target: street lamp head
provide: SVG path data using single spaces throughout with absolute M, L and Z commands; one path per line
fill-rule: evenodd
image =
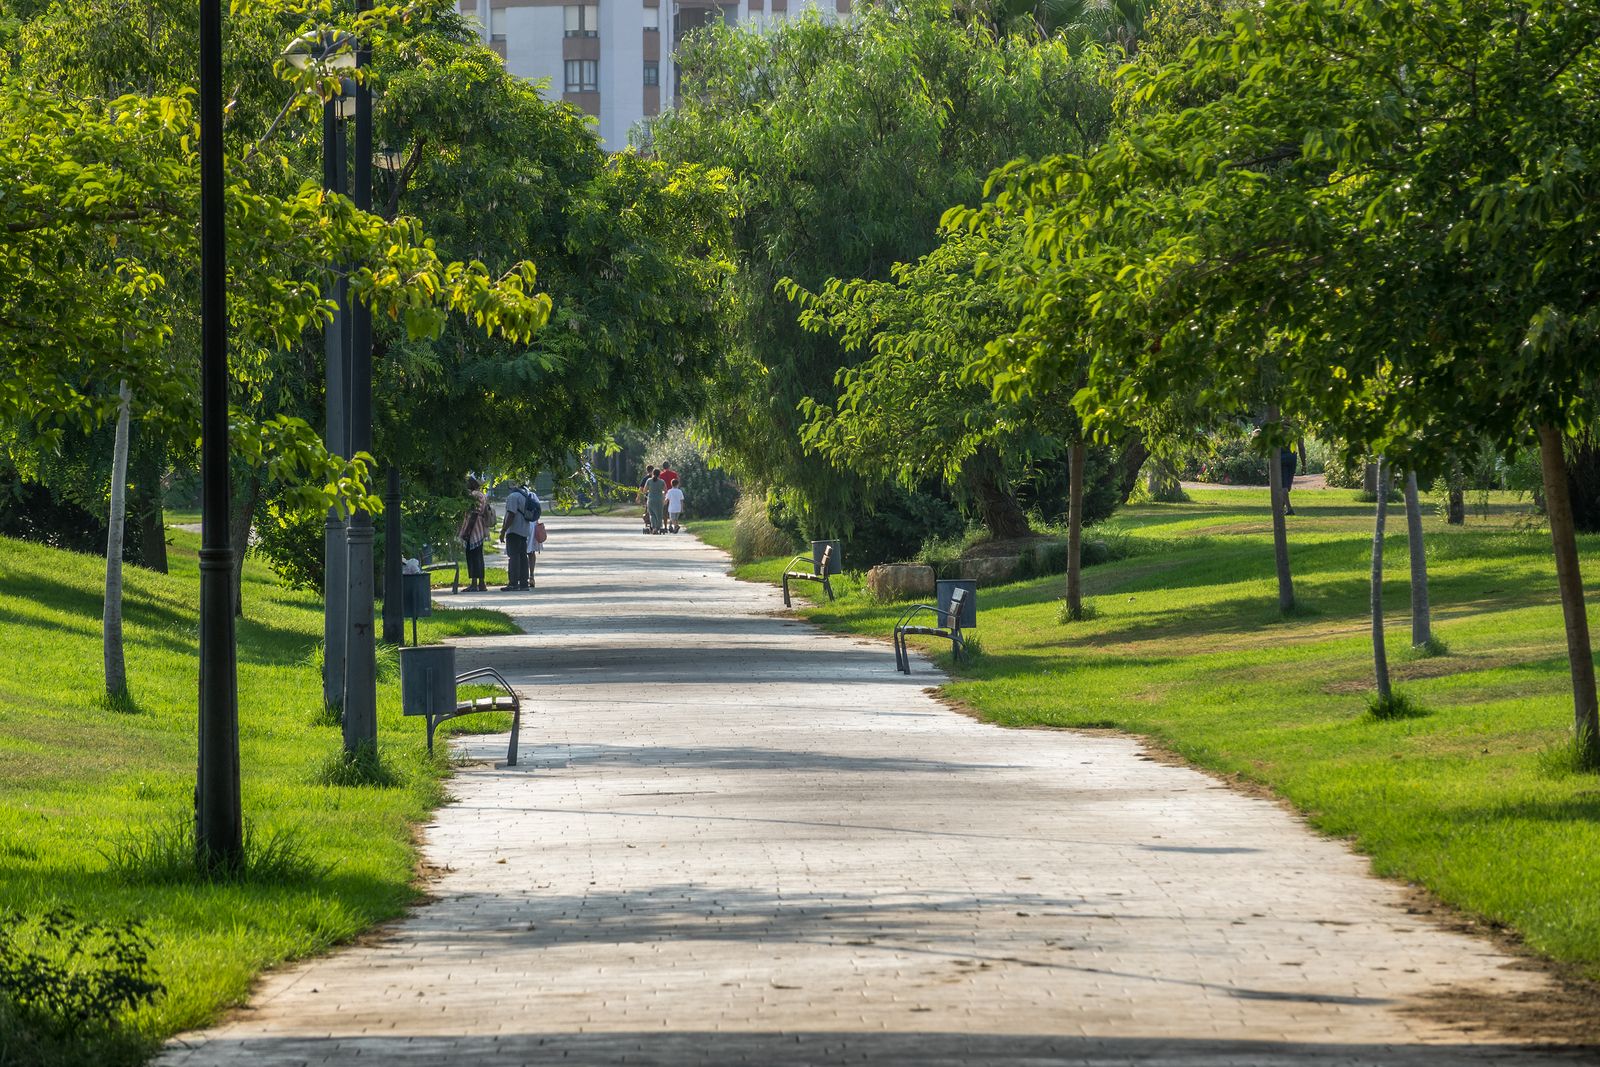
M 307 70 L 314 64 L 320 64 L 331 69 L 353 69 L 357 63 L 355 38 L 347 33 L 331 31 L 321 31 L 302 35 L 291 42 L 282 54 L 282 58 L 297 70 Z
M 383 170 L 390 173 L 396 173 L 404 169 L 407 158 L 407 153 L 401 149 L 383 148 L 374 154 L 374 165 Z
M 349 119 L 355 115 L 357 104 L 357 84 L 352 78 L 341 78 L 341 88 L 339 97 L 333 102 L 335 106 L 335 114 L 338 119 Z

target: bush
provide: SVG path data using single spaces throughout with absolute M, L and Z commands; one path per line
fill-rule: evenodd
M 777 527 L 771 520 L 765 493 L 746 492 L 740 495 L 734 511 L 732 543 L 730 553 L 735 563 L 745 563 L 791 553 L 796 549 L 796 539 Z
M 1191 455 L 1183 470 L 1184 478 L 1215 484 L 1230 484 L 1267 485 L 1269 475 L 1266 456 L 1257 450 L 1253 438 L 1230 435 L 1211 435 L 1204 446 Z
M 1360 461 L 1352 463 L 1346 462 L 1339 450 L 1330 447 L 1324 461 L 1324 474 L 1328 488 L 1361 489 L 1364 483 L 1365 463 Z
M 0 912 L 0 994 L 24 1021 L 44 1031 L 67 1034 L 89 1027 L 111 1027 L 127 1011 L 153 1001 L 165 988 L 153 978 L 149 962 L 150 942 L 137 923 L 110 923 L 80 918 L 68 908 L 57 908 L 29 917 L 6 911 Z
M 967 523 L 953 502 L 930 488 L 909 489 L 893 485 L 849 499 L 849 503 L 826 510 L 813 509 L 798 490 L 786 489 L 773 494 L 769 501 L 769 519 L 776 527 L 789 533 L 794 544 L 817 539 L 839 538 L 843 543 L 844 567 L 859 571 L 881 563 L 913 559 L 926 541 L 960 537 L 966 529 Z
M 1091 526 L 1110 518 L 1122 501 L 1117 452 L 1112 447 L 1095 445 L 1087 449 L 1085 467 L 1084 526 Z M 1018 498 L 1024 509 L 1038 516 L 1040 521 L 1047 524 L 1065 521 L 1067 515 L 1070 471 L 1067 455 L 1063 453 L 1057 462 L 1037 469 L 1017 484 Z

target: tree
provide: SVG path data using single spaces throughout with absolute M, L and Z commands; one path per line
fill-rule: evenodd
M 1080 408 L 1105 417 L 1203 378 L 1214 397 L 1240 397 L 1270 377 L 1281 385 L 1286 414 L 1335 429 L 1354 455 L 1377 453 L 1410 469 L 1436 470 L 1480 432 L 1507 447 L 1526 441 L 1535 425 L 1542 450 L 1559 453 L 1565 431 L 1588 409 L 1583 387 L 1596 373 L 1600 252 L 1589 239 L 1599 178 L 1584 162 L 1599 114 L 1600 13 L 1590 5 L 1434 3 L 1379 3 L 1374 0 L 1271 0 L 1236 16 L 1224 34 L 1192 44 L 1183 63 L 1131 75 L 1136 100 L 1200 98 L 1199 107 L 1153 109 L 1093 159 L 1054 161 L 1007 176 L 1004 193 L 1014 209 L 1031 203 L 1044 215 L 1036 239 L 1066 258 L 1096 263 L 1095 328 L 1103 335 Z M 1550 514 L 1569 636 L 1577 731 L 1592 758 L 1600 759 L 1590 656 L 1571 529 L 1559 504 Z
M 114 701 L 123 700 L 128 696 L 122 639 L 122 565 L 129 441 L 129 418 L 130 390 L 125 380 L 119 384 L 119 400 L 112 471 L 106 557 L 106 574 L 103 613 L 103 640 L 104 680 L 107 696 Z
M 1394 702 L 1387 660 L 1382 592 L 1384 541 L 1389 491 L 1389 472 L 1381 455 L 1377 461 L 1378 475 L 1378 490 L 1376 494 L 1374 526 L 1371 553 L 1370 610 L 1375 685 L 1379 707 L 1386 708 Z
M 807 398 L 833 408 L 835 374 L 858 359 L 829 334 L 806 331 L 778 284 L 782 278 L 818 294 L 830 278 L 885 281 L 895 263 L 912 263 L 936 246 L 939 215 L 948 205 L 978 194 L 984 175 L 1007 158 L 1085 146 L 1099 140 L 1110 119 L 1110 96 L 1104 55 L 1079 56 L 1062 40 L 996 33 L 986 25 L 965 23 L 939 0 L 919 0 L 906 6 L 864 5 L 848 23 L 829 24 L 810 16 L 767 33 L 720 29 L 690 42 L 680 55 L 686 92 L 683 105 L 655 124 L 652 141 L 664 159 L 726 167 L 736 176 L 733 354 L 712 386 L 706 426 L 718 449 L 747 483 L 773 486 L 788 512 L 813 536 L 852 534 L 855 561 L 864 562 L 860 546 L 888 527 L 889 501 L 913 495 L 903 479 L 866 477 L 809 448 L 802 436 Z
M 1410 588 L 1412 627 L 1412 644 L 1414 648 L 1432 649 L 1434 643 L 1432 635 L 1424 536 L 1416 472 L 1409 469 L 1405 475 L 1404 487 L 1410 567 Z

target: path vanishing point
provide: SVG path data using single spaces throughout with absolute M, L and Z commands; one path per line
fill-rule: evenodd
M 909 678 L 894 673 L 889 645 L 828 635 L 783 614 L 777 591 L 729 578 L 725 556 L 685 536 L 645 538 L 632 518 L 555 519 L 534 592 L 450 598 L 510 610 L 526 634 L 461 641 L 461 667 L 495 665 L 527 696 L 520 766 L 504 768 L 505 735 L 465 739 L 451 802 L 424 831 L 425 861 L 442 871 L 426 904 L 357 945 L 267 975 L 249 1005 L 213 1029 L 174 1041 L 160 1062 L 168 1067 L 360 1064 L 917 1065 L 1409 1065 L 1593 1063 L 1593 1051 L 1542 1051 L 1497 1032 L 1482 1006 L 1543 998 L 1551 979 L 1490 941 L 1443 925 L 1412 907 L 1403 887 L 1371 877 L 1366 859 L 1311 831 L 1285 808 L 1143 754 L 1138 741 L 1107 735 L 991 727 L 943 706 L 925 689 L 941 679 L 924 659 Z

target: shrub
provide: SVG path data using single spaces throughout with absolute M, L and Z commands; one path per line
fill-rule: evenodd
M 769 516 L 768 504 L 764 493 L 747 492 L 740 495 L 734 511 L 732 544 L 730 553 L 735 563 L 744 563 L 786 554 L 796 550 L 796 540 L 775 525 Z
M 1256 449 L 1254 439 L 1236 435 L 1213 435 L 1207 439 L 1205 446 L 1192 456 L 1183 473 L 1188 478 L 1214 484 L 1234 484 L 1265 485 L 1268 480 L 1267 457 Z
M 1374 694 L 1368 697 L 1366 711 L 1367 717 L 1376 721 L 1389 721 L 1422 717 L 1430 713 L 1397 689 L 1387 699 Z
M 0 995 L 27 1021 L 45 1030 L 66 1033 L 88 1026 L 109 1027 L 126 1011 L 152 1002 L 165 988 L 153 978 L 149 960 L 151 944 L 137 922 L 114 923 L 80 918 L 68 908 L 56 908 L 30 917 L 0 910 Z

